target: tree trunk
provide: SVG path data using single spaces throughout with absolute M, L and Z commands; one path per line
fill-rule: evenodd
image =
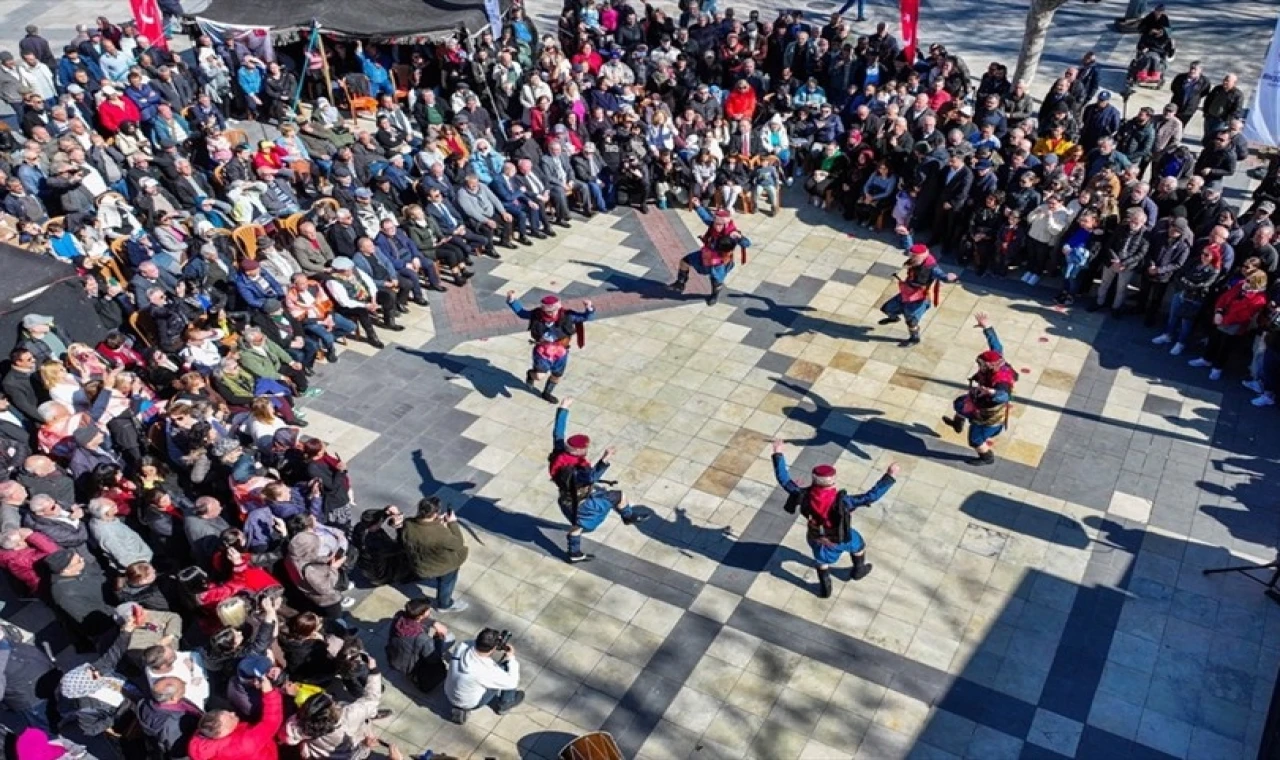
M 1027 13 L 1024 35 L 1013 82 L 1023 81 L 1030 87 L 1037 71 L 1049 29 L 1056 10 L 1067 2 L 1067 0 L 1032 0 Z

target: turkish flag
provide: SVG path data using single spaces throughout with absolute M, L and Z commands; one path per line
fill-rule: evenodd
M 167 39 L 165 35 L 163 18 L 159 8 L 157 0 L 130 0 L 131 8 L 138 32 L 145 37 L 154 46 L 167 50 Z
M 907 65 L 914 65 L 917 46 L 918 42 L 917 35 L 919 0 L 900 0 L 900 10 L 903 44 Z

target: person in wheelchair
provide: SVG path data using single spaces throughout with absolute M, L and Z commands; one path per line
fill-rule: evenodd
M 1143 83 L 1153 82 L 1162 85 L 1168 62 L 1175 55 L 1175 45 L 1166 28 L 1162 26 L 1154 26 L 1144 33 L 1138 41 L 1136 56 L 1130 65 L 1129 80 Z

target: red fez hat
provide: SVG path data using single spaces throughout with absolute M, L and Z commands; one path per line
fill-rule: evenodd
M 554 295 L 548 295 L 541 299 L 541 304 L 544 308 L 551 309 L 558 309 L 561 305 L 560 299 Z
M 978 359 L 983 362 L 995 364 L 1003 361 L 1003 357 L 1001 353 L 994 350 L 987 350 L 978 355 Z
M 585 454 L 590 444 L 590 440 L 588 436 L 583 434 L 577 434 L 569 437 L 566 441 L 566 445 L 569 453 L 580 456 Z
M 909 253 L 914 256 L 919 255 L 927 255 L 929 251 L 926 245 L 917 243 L 909 249 Z
M 728 219 L 731 217 L 731 212 L 727 209 L 723 208 L 715 211 L 715 217 L 719 218 Z
M 822 464 L 813 468 L 812 472 L 814 485 L 825 486 L 831 486 L 835 484 L 836 470 L 832 465 L 826 464 Z
M 259 262 L 253 259 L 247 258 L 241 261 L 241 267 L 242 271 L 253 271 L 259 269 Z

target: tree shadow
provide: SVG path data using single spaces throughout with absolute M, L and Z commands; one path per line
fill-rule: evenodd
M 727 296 L 731 299 L 758 301 L 760 306 L 746 306 L 742 313 L 747 317 L 769 321 L 786 330 L 774 334 L 777 338 L 797 336 L 809 333 L 818 333 L 834 338 L 854 341 L 899 342 L 900 339 L 872 334 L 871 327 L 865 325 L 847 324 L 809 314 L 815 311 L 812 307 L 804 305 L 781 304 L 776 299 L 751 293 L 732 293 Z
M 443 379 L 448 380 L 459 378 L 467 380 L 477 391 L 487 398 L 503 397 L 511 399 L 513 389 L 536 394 L 521 378 L 483 358 L 470 356 L 459 356 L 437 351 L 424 351 L 397 345 L 397 350 L 403 353 L 419 357 L 425 361 L 438 367 L 448 375 Z
M 1061 514 L 990 492 L 975 492 L 961 503 L 960 512 L 981 522 L 1044 541 L 1076 549 L 1085 549 L 1092 543 L 1078 522 Z M 986 556 L 996 556 L 1004 549 L 1008 535 L 971 522 L 961 542 L 961 548 Z

